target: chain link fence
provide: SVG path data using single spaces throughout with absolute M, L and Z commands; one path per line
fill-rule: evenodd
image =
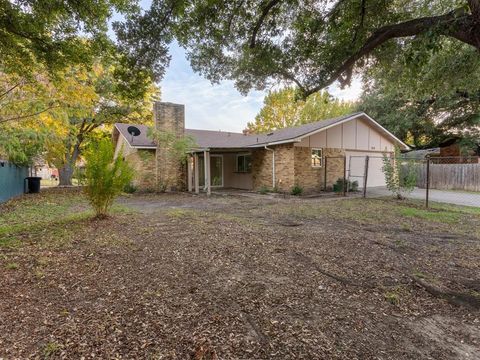
M 409 190 L 400 194 L 406 198 L 422 200 L 428 208 L 430 202 L 435 202 L 466 206 L 480 207 L 480 157 L 475 156 L 428 157 L 423 159 L 409 158 L 408 154 L 397 159 L 389 158 L 389 162 L 395 162 L 398 170 L 398 181 L 411 183 L 413 188 Z M 388 190 L 384 168 L 384 158 L 381 154 L 377 155 L 353 155 L 325 157 L 323 187 L 323 191 L 331 191 L 344 196 L 362 196 L 368 198 L 384 197 L 393 196 L 392 192 Z

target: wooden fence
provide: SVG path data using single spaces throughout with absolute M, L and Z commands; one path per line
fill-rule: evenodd
M 438 164 L 430 163 L 430 188 L 432 189 L 449 190 L 480 191 L 480 164 Z M 426 185 L 426 163 L 417 166 L 417 186 L 423 189 Z

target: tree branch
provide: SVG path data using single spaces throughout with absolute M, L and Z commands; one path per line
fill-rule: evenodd
M 36 116 L 41 114 L 54 108 L 56 108 L 61 107 L 58 105 L 54 105 L 56 106 L 51 106 L 44 109 L 40 111 L 30 114 L 17 116 L 9 118 L 0 118 L 0 123 L 4 123 L 6 122 L 20 120 Z
M 281 1 L 282 0 L 270 0 L 263 9 L 262 13 L 260 17 L 257 21 L 253 29 L 250 42 L 250 48 L 254 48 L 256 45 L 256 40 L 257 34 L 261 27 L 264 21 L 271 9 Z
M 7 95 L 16 88 L 22 84 L 22 82 L 20 82 L 11 87 L 7 90 L 5 91 L 1 94 L 0 95 L 0 99 L 6 96 Z
M 369 37 L 361 48 L 347 59 L 343 63 L 328 79 L 305 93 L 306 97 L 307 96 L 324 88 L 329 85 L 342 76 L 342 74 L 347 74 L 346 78 L 343 83 L 348 82 L 354 66 L 357 60 L 370 53 L 376 48 L 380 46 L 389 40 L 396 38 L 400 38 L 418 35 L 432 28 L 438 28 L 440 34 L 452 37 L 480 49 L 480 45 L 475 35 L 475 22 L 472 15 L 466 14 L 461 9 L 439 16 L 420 18 L 392 25 L 384 26 L 377 30 Z

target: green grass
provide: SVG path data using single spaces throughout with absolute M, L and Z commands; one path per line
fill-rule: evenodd
M 59 190 L 21 197 L 4 205 L 0 217 L 0 248 L 16 249 L 25 241 L 37 241 L 37 239 L 48 239 L 47 247 L 60 247 L 68 243 L 75 233 L 84 227 L 86 221 L 94 216 L 85 196 L 80 191 L 63 191 Z M 110 211 L 114 214 L 132 213 L 132 209 L 119 205 L 114 205 Z
M 444 223 L 457 223 L 461 215 L 460 213 L 449 211 L 444 210 L 440 210 L 420 209 L 412 207 L 400 207 L 398 210 L 399 214 L 404 217 L 409 217 L 418 218 L 430 221 Z

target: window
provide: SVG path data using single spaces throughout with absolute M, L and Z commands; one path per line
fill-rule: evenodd
M 236 172 L 240 172 L 245 173 L 251 172 L 252 165 L 251 156 L 250 154 L 246 154 L 242 155 L 237 155 L 236 160 Z
M 311 152 L 311 161 L 312 167 L 322 167 L 323 163 L 322 149 L 312 149 Z

